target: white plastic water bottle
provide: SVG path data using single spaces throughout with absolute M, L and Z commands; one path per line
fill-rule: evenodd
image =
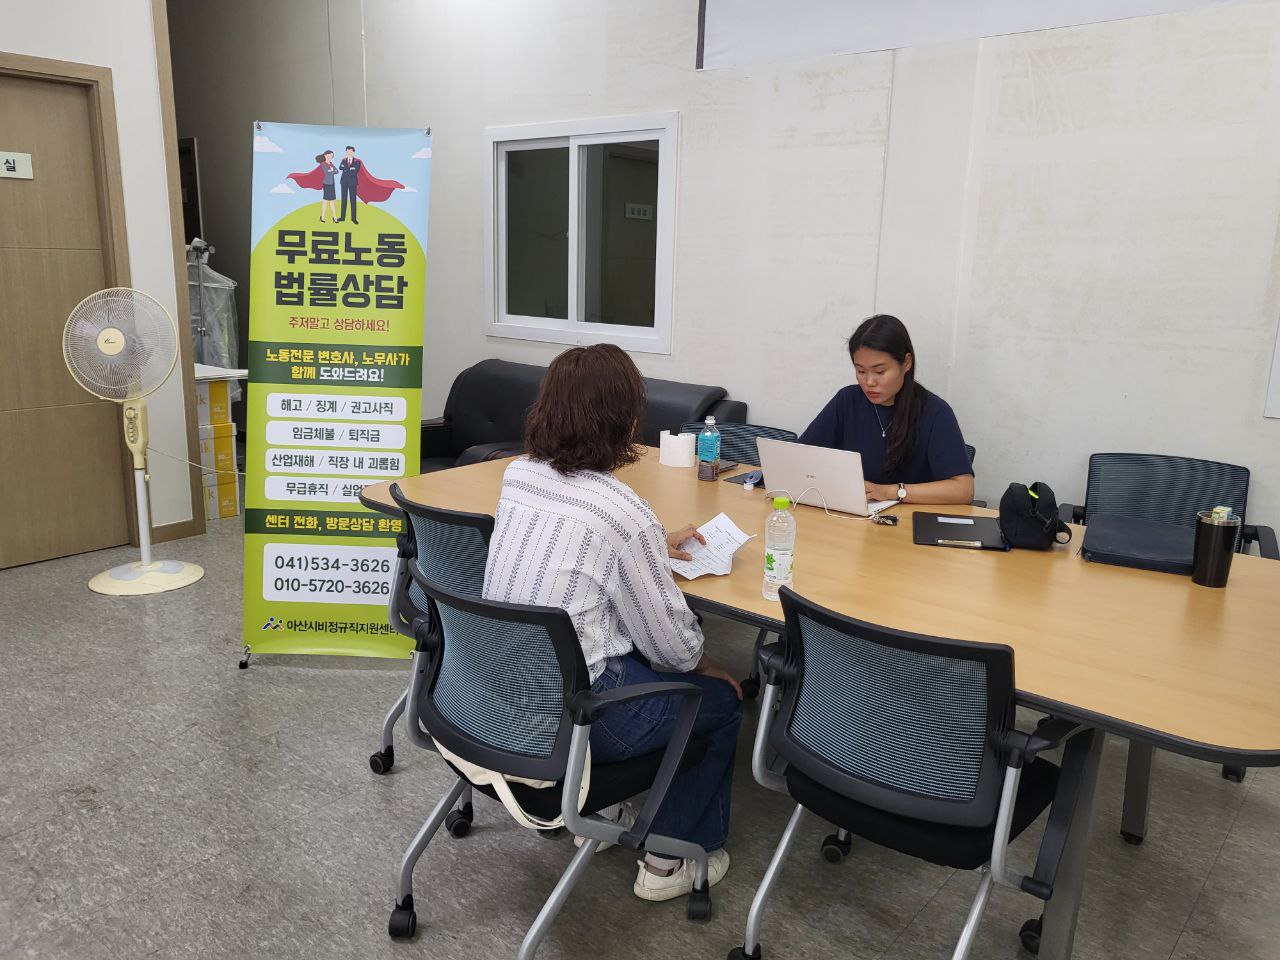
M 790 509 L 791 503 L 788 497 L 778 496 L 773 499 L 774 509 L 766 519 L 765 530 L 763 598 L 770 600 L 778 600 L 780 587 L 791 586 L 793 578 L 792 568 L 797 526 L 795 518 Z
M 698 435 L 697 442 L 698 479 L 714 481 L 719 477 L 721 436 L 716 426 L 716 422 L 714 416 L 706 416 L 704 430 Z

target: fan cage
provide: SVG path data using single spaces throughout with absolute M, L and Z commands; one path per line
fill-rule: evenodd
M 176 366 L 178 354 L 178 328 L 171 315 L 153 296 L 130 288 L 109 288 L 87 296 L 73 309 L 64 328 L 63 343 L 64 358 L 69 372 L 81 387 L 100 398 L 120 402 L 140 399 L 152 393 L 162 385 Z M 99 346 L 99 337 L 108 329 L 118 330 L 124 337 L 123 347 L 113 356 Z

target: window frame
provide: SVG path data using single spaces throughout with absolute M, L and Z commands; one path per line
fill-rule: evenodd
M 670 355 L 672 339 L 678 116 L 677 111 L 624 116 L 492 127 L 485 128 L 486 158 L 485 197 L 485 292 L 488 336 L 574 345 L 613 343 L 628 351 Z M 586 249 L 580 241 L 583 224 L 582 211 L 586 182 L 579 172 L 580 147 L 652 139 L 658 142 L 658 167 L 653 328 L 583 321 Z M 558 148 L 569 146 L 568 273 L 565 278 L 568 308 L 566 320 L 507 314 L 506 156 L 513 150 Z

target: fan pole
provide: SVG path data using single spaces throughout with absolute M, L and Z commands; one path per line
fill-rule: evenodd
M 152 564 L 152 548 L 150 527 L 149 504 L 145 469 L 136 467 L 134 471 L 135 481 L 135 493 L 137 508 L 138 531 L 141 550 L 141 563 L 144 568 Z

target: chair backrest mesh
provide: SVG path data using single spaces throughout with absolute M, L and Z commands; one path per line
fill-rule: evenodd
M 1099 514 L 1117 515 L 1131 518 L 1189 526 L 1195 526 L 1197 511 L 1220 505 L 1230 506 L 1244 520 L 1250 474 L 1246 468 L 1230 464 L 1175 456 L 1120 453 L 1100 453 L 1091 455 L 1086 493 L 1085 522 Z
M 428 581 L 456 594 L 478 597 L 482 595 L 488 545 L 481 531 L 473 526 L 449 523 L 411 513 L 409 516 L 415 536 L 418 568 Z M 417 583 L 411 580 L 408 589 L 410 599 L 416 608 L 423 611 L 427 610 L 427 598 Z
M 966 802 L 975 798 L 983 763 L 989 752 L 987 672 L 981 661 L 940 656 L 885 646 L 832 628 L 803 614 L 798 617 L 803 644 L 803 674 L 790 727 L 791 737 L 811 753 L 850 776 L 872 784 L 937 800 Z
M 491 748 L 538 759 L 551 756 L 560 727 L 565 718 L 564 681 L 550 636 L 542 626 L 476 615 L 437 601 L 443 635 L 441 665 L 431 696 L 440 714 L 463 734 Z
M 718 423 L 717 428 L 721 435 L 721 457 L 723 461 L 759 466 L 760 460 L 756 441 L 761 437 L 791 442 L 797 441 L 797 434 L 788 430 L 752 424 Z M 705 424 L 700 422 L 687 422 L 681 426 L 681 433 L 700 433 Z

